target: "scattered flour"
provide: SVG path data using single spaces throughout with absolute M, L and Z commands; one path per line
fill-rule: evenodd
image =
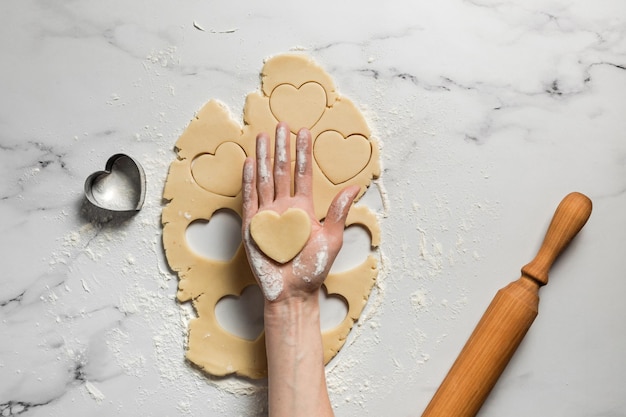
M 99 403 L 103 401 L 105 399 L 105 395 L 93 384 L 89 381 L 86 381 L 84 385 L 86 390 L 89 394 L 95 401 Z
M 425 293 L 424 290 L 417 290 L 411 294 L 410 301 L 411 299 L 411 304 L 414 309 L 418 311 L 422 310 L 427 309 L 428 305 L 429 302 Z

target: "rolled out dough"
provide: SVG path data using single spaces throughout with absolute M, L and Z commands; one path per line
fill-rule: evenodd
M 261 89 L 246 96 L 242 126 L 231 117 L 225 106 L 214 100 L 209 101 L 196 115 L 176 142 L 177 159 L 171 163 L 163 195 L 168 202 L 162 211 L 163 242 L 168 262 L 179 278 L 177 299 L 181 302 L 191 301 L 198 315 L 189 324 L 187 359 L 210 375 L 221 376 L 234 374 L 251 378 L 263 378 L 267 372 L 264 333 L 254 340 L 248 340 L 230 333 L 220 326 L 215 315 L 216 304 L 225 297 L 239 297 L 246 288 L 256 284 L 241 244 L 233 258 L 227 261 L 206 258 L 191 250 L 185 236 L 187 227 L 196 220 L 211 221 L 213 214 L 223 209 L 229 209 L 242 216 L 241 175 L 244 157 L 254 155 L 256 134 L 260 132 L 273 132 L 278 121 L 287 121 L 292 131 L 291 160 L 295 160 L 295 133 L 302 127 L 310 128 L 313 140 L 313 195 L 316 218 L 322 221 L 334 196 L 347 185 L 361 186 L 359 197 L 380 173 L 378 148 L 362 115 L 350 100 L 339 95 L 331 78 L 320 66 L 304 55 L 288 54 L 269 58 L 263 66 Z M 324 283 L 329 295 L 341 296 L 348 303 L 348 314 L 338 326 L 323 333 L 325 364 L 334 357 L 343 345 L 351 328 L 362 312 L 378 273 L 376 257 L 370 255 L 363 263 L 348 271 L 330 274 Z M 372 247 L 378 247 L 380 233 L 376 216 L 366 206 L 352 206 L 345 226 L 359 224 L 369 231 Z

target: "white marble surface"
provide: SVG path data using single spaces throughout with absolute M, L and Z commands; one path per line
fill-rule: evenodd
M 310 54 L 330 72 L 342 93 L 359 103 L 382 144 L 383 184 L 388 200 L 387 216 L 382 221 L 385 268 L 365 317 L 327 372 L 337 416 L 419 416 L 496 290 L 519 276 L 519 268 L 534 256 L 553 210 L 564 195 L 578 189 L 595 202 L 591 220 L 552 271 L 550 284 L 543 289 L 539 316 L 479 416 L 626 416 L 626 256 L 626 3 L 621 1 L 458 1 L 317 2 L 133 1 L 63 1 L 5 0 L 0 6 L 0 239 L 3 266 L 0 281 L 0 416 L 101 416 L 264 415 L 265 394 L 262 387 L 243 395 L 244 382 L 211 381 L 184 362 L 184 309 L 175 303 L 176 278 L 165 266 L 160 241 L 161 193 L 174 142 L 197 109 L 210 98 L 221 99 L 239 116 L 245 94 L 258 88 L 258 74 L 264 58 L 296 48 Z M 148 177 L 146 206 L 135 217 L 98 224 L 83 207 L 83 180 L 116 152 L 126 152 L 142 162 Z

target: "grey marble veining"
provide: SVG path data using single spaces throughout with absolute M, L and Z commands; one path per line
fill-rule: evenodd
M 624 247 L 626 232 L 626 5 L 621 1 L 563 1 L 317 2 L 311 5 L 285 2 L 216 2 L 60 1 L 8 0 L 0 8 L 0 246 L 3 252 L 0 285 L 0 416 L 137 415 L 178 415 L 247 416 L 266 415 L 264 383 L 206 377 L 184 361 L 186 322 L 194 313 L 175 302 L 176 277 L 166 266 L 161 245 L 161 193 L 177 137 L 205 101 L 219 98 L 240 119 L 246 93 L 256 90 L 264 58 L 292 50 L 308 53 L 329 71 L 341 93 L 354 100 L 366 115 L 382 146 L 383 176 L 379 183 L 386 199 L 382 246 L 383 270 L 371 301 L 345 347 L 328 368 L 329 391 L 338 416 L 384 415 L 419 416 L 496 290 L 519 276 L 519 268 L 534 256 L 555 206 L 569 191 L 583 191 L 594 201 L 594 211 L 587 226 L 552 271 L 550 284 L 543 289 L 539 316 L 479 416 L 625 416 L 626 289 Z M 145 167 L 148 185 L 145 206 L 136 216 L 108 217 L 89 208 L 82 193 L 84 179 L 119 151 L 135 157 Z

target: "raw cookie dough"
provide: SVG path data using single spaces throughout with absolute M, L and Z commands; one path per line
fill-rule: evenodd
M 214 155 L 209 153 L 199 155 L 193 159 L 191 167 L 193 178 L 201 187 L 210 192 L 226 196 L 236 196 L 241 187 L 242 181 L 242 172 L 241 167 L 246 157 L 246 155 L 240 146 L 232 142 L 224 142 L 216 148 Z
M 284 213 L 280 214 L 270 210 L 260 211 L 251 219 L 250 228 L 250 233 L 254 241 L 261 251 L 274 260 L 280 263 L 285 263 L 292 259 L 303 249 L 309 238 L 311 233 L 311 224 L 309 216 L 304 210 L 293 208 L 289 208 Z
M 263 67 L 261 90 L 247 95 L 244 109 L 243 127 L 231 117 L 224 105 L 212 99 L 197 113 L 176 143 L 177 159 L 171 163 L 163 195 L 168 202 L 162 212 L 163 242 L 169 266 L 180 276 L 177 297 L 180 302 L 191 301 L 198 316 L 189 322 L 187 360 L 211 375 L 220 376 L 235 374 L 251 378 L 263 378 L 267 372 L 264 333 L 253 340 L 247 340 L 228 332 L 219 325 L 215 313 L 216 304 L 225 297 L 239 297 L 246 288 L 256 283 L 250 270 L 243 246 L 239 246 L 233 258 L 228 261 L 204 258 L 191 250 L 185 238 L 187 227 L 196 220 L 211 221 L 213 214 L 222 209 L 229 209 L 242 216 L 241 175 L 244 157 L 254 155 L 256 134 L 260 132 L 273 132 L 278 121 L 288 122 L 292 133 L 291 159 L 295 161 L 295 133 L 302 127 L 310 128 L 313 140 L 313 193 L 316 218 L 321 221 L 335 195 L 347 185 L 360 185 L 360 197 L 380 172 L 378 148 L 362 115 L 350 100 L 339 95 L 331 78 L 321 67 L 304 55 L 287 54 L 269 58 Z M 348 304 L 348 314 L 338 326 L 323 333 L 325 363 L 329 362 L 343 345 L 351 328 L 362 312 L 378 273 L 376 257 L 370 255 L 362 264 L 348 271 L 329 275 L 324 284 L 329 295 L 342 297 Z M 345 226 L 360 225 L 369 231 L 372 247 L 378 247 L 380 232 L 375 214 L 365 206 L 352 206 Z

